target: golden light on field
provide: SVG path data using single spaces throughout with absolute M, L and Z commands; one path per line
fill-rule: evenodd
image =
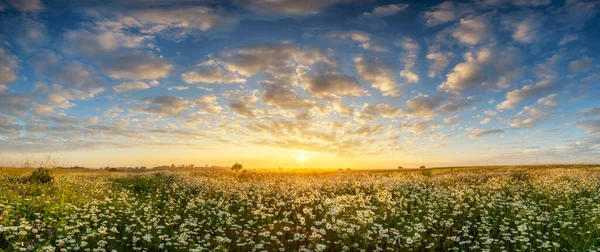
M 307 161 L 307 156 L 304 154 L 302 153 L 297 156 L 297 161 L 302 163 Z

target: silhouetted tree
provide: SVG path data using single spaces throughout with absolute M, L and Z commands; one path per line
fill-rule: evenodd
M 398 166 L 398 169 L 403 169 L 403 167 L 402 166 Z
M 420 168 L 427 168 L 424 166 L 420 166 Z
M 235 172 L 236 172 L 243 169 L 243 166 L 241 164 L 237 163 L 236 163 L 230 168 Z

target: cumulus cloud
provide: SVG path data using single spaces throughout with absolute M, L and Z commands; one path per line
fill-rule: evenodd
M 470 134 L 469 137 L 472 138 L 479 138 L 484 136 L 488 136 L 488 135 L 504 133 L 505 131 L 501 129 L 492 129 L 488 130 L 477 130 Z
M 451 114 L 455 112 L 466 110 L 467 110 L 472 103 L 476 101 L 476 98 L 471 96 L 467 97 L 466 99 L 460 96 L 456 96 L 451 99 L 451 100 L 439 107 L 438 112 L 442 114 Z
M 90 31 L 83 29 L 78 30 L 71 30 L 66 32 L 64 36 L 65 43 L 63 47 L 63 50 L 68 53 L 82 53 L 87 55 L 96 56 L 101 54 L 114 52 L 121 48 L 138 48 L 146 41 L 152 37 L 144 35 L 143 36 L 128 34 L 120 31 L 108 30 Z
M 52 106 L 45 105 L 43 104 L 33 103 L 31 109 L 33 114 L 37 116 L 51 116 L 55 114 L 55 112 Z
M 8 4 L 9 2 L 13 7 L 22 12 L 39 12 L 43 10 L 44 8 L 43 4 L 42 4 L 41 0 L 8 0 Z
M 150 85 L 142 81 L 131 81 L 129 82 L 124 82 L 117 85 L 113 87 L 114 92 L 116 93 L 120 93 L 129 92 L 137 90 L 142 90 L 150 88 Z
M 168 95 L 164 95 L 160 96 L 143 98 L 144 105 L 132 107 L 130 110 L 134 112 L 141 113 L 155 114 L 160 115 L 175 116 L 179 115 L 183 111 L 188 109 L 190 105 L 189 102 L 182 98 Z
M 449 117 L 444 119 L 444 124 L 447 125 L 452 125 L 458 123 L 460 120 L 461 119 L 460 116 L 456 115 L 455 116 Z
M 378 103 L 376 104 L 366 104 L 362 107 L 362 111 L 358 114 L 359 118 L 365 120 L 374 120 L 378 118 L 387 118 L 389 119 L 394 118 L 398 118 L 404 116 L 404 112 L 401 109 L 386 103 Z
M 6 52 L 4 48 L 0 47 L 0 85 L 5 85 L 14 81 L 17 79 L 16 73 L 16 69 L 18 66 L 18 62 L 16 56 L 12 55 L 7 52 Z
M 309 93 L 318 98 L 332 98 L 337 95 L 344 96 L 351 96 L 358 97 L 363 95 L 366 91 L 361 86 L 357 79 L 354 77 L 338 73 L 316 73 L 305 78 L 302 83 L 303 86 Z
M 456 65 L 451 72 L 447 74 L 447 79 L 438 87 L 442 89 L 459 90 L 457 91 L 468 89 L 479 86 L 484 87 L 488 87 L 495 84 L 503 89 L 513 84 L 522 74 L 522 70 L 518 65 L 521 60 L 520 51 L 515 48 L 507 48 L 500 52 L 488 47 L 484 47 L 477 50 L 465 53 L 464 57 L 465 61 Z
M 264 13 L 270 13 L 282 15 L 313 15 L 334 4 L 348 2 L 352 2 L 352 0 L 306 0 L 302 1 L 292 0 L 279 0 L 275 1 L 269 0 L 234 0 L 234 2 L 254 11 Z
M 257 112 L 254 107 L 258 100 L 254 93 L 251 94 L 239 92 L 229 92 L 225 93 L 225 97 L 230 100 L 228 108 L 238 115 L 247 118 L 253 118 L 257 116 Z
M 377 52 L 384 52 L 388 50 L 386 48 L 371 40 L 371 35 L 365 32 L 359 31 L 335 31 L 327 34 L 326 36 L 332 39 L 345 40 L 350 40 L 359 43 L 362 48 L 367 50 L 371 50 Z
M 419 82 L 419 76 L 416 72 L 416 64 L 420 47 L 417 42 L 410 38 L 406 38 L 396 42 L 396 45 L 403 48 L 405 52 L 404 59 L 404 69 L 400 72 L 400 76 L 405 78 L 408 83 L 415 83 Z
M 478 16 L 471 16 L 464 18 L 460 19 L 459 23 L 451 32 L 451 36 L 458 40 L 461 43 L 469 45 L 476 45 L 481 43 L 487 41 L 492 34 L 492 30 L 489 23 L 489 19 L 488 15 L 482 15 Z
M 396 97 L 400 95 L 398 88 L 399 84 L 394 79 L 394 68 L 388 63 L 374 56 L 368 56 L 363 54 L 354 58 L 354 66 L 359 77 L 366 81 L 370 82 L 372 87 L 381 91 L 384 96 L 389 96 Z
M 391 16 L 397 14 L 397 13 L 402 11 L 409 7 L 409 5 L 408 4 L 404 4 L 400 3 L 402 4 L 392 4 L 380 6 L 375 7 L 371 12 L 366 12 L 362 14 L 366 17 L 380 17 Z
M 506 100 L 496 106 L 499 109 L 505 109 L 512 108 L 516 105 L 528 99 L 542 95 L 557 88 L 557 84 L 549 80 L 542 80 L 533 85 L 526 85 L 519 89 L 511 91 L 506 94 Z
M 0 111 L 6 114 L 20 116 L 24 116 L 24 111 L 26 111 L 29 103 L 33 100 L 32 96 L 28 94 L 15 93 L 11 92 L 4 92 L 0 94 Z
M 194 104 L 200 109 L 200 113 L 202 113 L 214 115 L 220 114 L 221 110 L 222 112 L 222 107 L 218 105 L 217 98 L 217 96 L 210 94 L 212 95 L 207 95 L 199 98 L 194 101 Z
M 149 53 L 139 52 L 132 52 L 130 53 L 122 54 L 104 61 L 102 65 L 103 70 L 107 72 L 110 77 L 114 79 L 159 79 L 168 77 L 172 71 L 174 66 L 166 60 Z
M 579 113 L 579 115 L 584 116 L 599 116 L 600 118 L 600 106 L 596 106 L 598 107 L 592 107 L 584 109 L 582 109 Z
M 230 84 L 243 83 L 247 80 L 239 77 L 234 73 L 227 71 L 220 66 L 213 60 L 209 60 L 198 64 L 198 68 L 197 70 L 182 74 L 182 78 L 186 83 L 190 84 L 194 83 L 225 84 Z
M 586 134 L 592 134 L 600 132 L 600 119 L 587 119 L 589 120 L 584 120 L 578 121 L 574 123 L 575 126 L 580 128 L 583 129 Z
M 114 14 L 115 18 L 99 20 L 96 24 L 99 28 L 109 30 L 118 30 L 123 31 L 131 29 L 139 30 L 143 34 L 164 34 L 164 37 L 177 39 L 186 36 L 191 33 L 198 32 L 211 32 L 226 31 L 231 29 L 236 26 L 239 20 L 237 15 L 218 8 L 211 8 L 203 6 L 159 6 L 161 7 L 139 8 L 130 8 L 125 11 L 106 10 L 107 14 Z
M 437 47 L 431 47 L 426 57 L 430 61 L 429 66 L 428 77 L 433 78 L 435 77 L 449 66 L 450 60 L 454 57 L 454 53 L 450 52 L 444 52 L 440 51 Z
M 522 43 L 531 43 L 536 40 L 541 32 L 542 24 L 544 20 L 541 16 L 530 14 L 523 18 L 519 18 L 511 17 L 504 20 L 505 25 L 512 30 L 512 38 L 516 41 Z
M 407 112 L 411 115 L 419 117 L 427 118 L 432 117 L 436 115 L 435 110 L 442 102 L 443 98 L 438 96 L 431 96 L 420 94 L 412 99 L 406 101 Z
M 593 63 L 594 62 L 592 58 L 588 57 L 583 57 L 582 59 L 576 60 L 573 61 L 569 63 L 569 71 L 574 72 L 584 72 L 589 70 Z
M 404 131 L 410 132 L 413 134 L 418 135 L 427 133 L 435 129 L 440 127 L 437 123 L 430 121 L 417 121 L 419 122 L 409 123 L 403 123 L 400 125 L 400 129 Z
M 430 26 L 434 26 L 457 20 L 462 17 L 474 11 L 472 7 L 468 4 L 462 3 L 455 3 L 451 1 L 445 1 L 440 4 L 435 6 L 431 8 L 431 10 L 425 12 L 424 15 L 426 25 Z

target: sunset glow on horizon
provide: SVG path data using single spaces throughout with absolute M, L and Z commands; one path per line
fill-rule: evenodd
M 70 166 L 102 167 L 111 166 L 157 166 L 164 165 L 229 166 L 237 162 L 248 168 L 382 168 L 432 166 L 539 164 L 562 163 L 600 163 L 600 22 L 598 1 L 570 0 L 563 1 L 483 0 L 464 1 L 258 0 L 207 1 L 197 0 L 72 1 L 8 0 L 0 2 L 0 164 L 52 155 Z

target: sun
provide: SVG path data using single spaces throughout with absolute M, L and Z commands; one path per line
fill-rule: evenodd
M 307 160 L 307 156 L 304 154 L 299 154 L 297 157 L 297 161 L 300 162 L 305 162 Z

